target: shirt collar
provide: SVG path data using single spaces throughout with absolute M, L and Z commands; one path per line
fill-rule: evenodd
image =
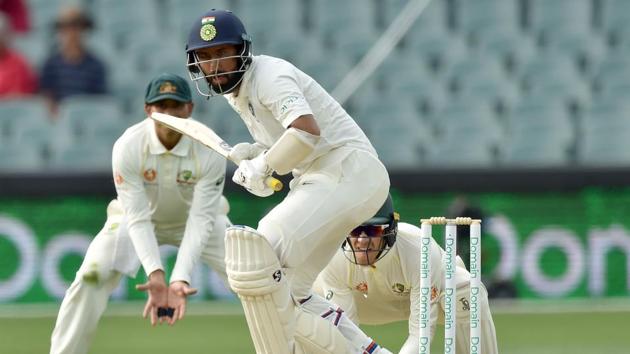
M 147 126 L 149 138 L 149 150 L 151 154 L 158 155 L 168 153 L 170 153 L 177 156 L 184 157 L 188 155 L 191 145 L 191 141 L 189 137 L 185 135 L 182 136 L 180 140 L 174 148 L 170 151 L 165 148 L 158 138 L 154 125 L 154 121 L 148 117 L 147 122 Z

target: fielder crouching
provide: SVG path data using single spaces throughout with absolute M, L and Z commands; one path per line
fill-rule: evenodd
M 198 143 L 148 118 L 128 129 L 116 142 L 113 149 L 113 174 L 118 197 L 108 205 L 106 223 L 91 243 L 75 279 L 67 291 L 61 306 L 51 340 L 50 354 L 78 354 L 87 353 L 98 323 L 107 305 L 108 300 L 123 275 L 135 277 L 141 263 L 149 280 L 137 288 L 149 293 L 143 316 L 150 316 L 152 325 L 165 320 L 171 325 L 184 316 L 187 296 L 197 291 L 190 287 L 191 273 L 200 258 L 226 280 L 224 261 L 224 235 L 226 227 L 232 224 L 227 217 L 229 206 L 222 194 L 225 176 L 226 160 L 218 154 Z M 163 73 L 149 83 L 145 98 L 145 111 L 149 117 L 152 112 L 165 113 L 182 118 L 190 117 L 193 107 L 189 85 L 182 77 Z M 166 282 L 158 246 L 164 244 L 179 246 L 176 262 L 169 283 Z M 174 309 L 171 317 L 159 317 L 164 308 Z
M 404 354 L 417 354 L 419 349 L 420 287 L 420 228 L 407 223 L 400 223 L 390 195 L 379 211 L 371 218 L 350 232 L 342 246 L 332 260 L 320 274 L 314 286 L 315 291 L 340 307 L 331 310 L 344 312 L 354 323 L 377 325 L 408 319 L 408 336 L 399 353 Z M 470 329 L 470 291 L 469 285 L 470 275 L 461 259 L 457 256 L 456 282 L 457 280 L 456 327 L 456 353 L 469 353 Z M 444 324 L 445 295 L 444 290 L 444 266 L 442 261 L 445 251 L 431 238 L 430 260 L 431 264 L 431 305 L 430 322 L 432 335 L 437 324 Z M 481 317 L 481 354 L 498 354 L 498 349 L 494 323 L 489 309 L 486 289 L 482 285 L 478 294 L 481 307 L 478 312 Z

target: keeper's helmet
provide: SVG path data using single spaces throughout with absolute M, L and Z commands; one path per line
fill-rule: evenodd
M 251 46 L 251 40 L 241 20 L 230 11 L 212 9 L 196 19 L 190 31 L 186 47 L 187 57 L 187 65 L 191 80 L 195 83 L 198 92 L 202 95 L 208 97 L 230 93 L 236 89 L 242 80 L 244 74 L 252 61 Z M 236 45 L 237 55 L 200 60 L 196 50 L 220 46 L 225 44 Z M 236 69 L 226 72 L 220 72 L 218 63 L 222 60 L 229 60 L 236 59 L 237 63 Z M 201 64 L 214 62 L 215 71 L 204 73 Z M 212 78 L 227 77 L 227 82 L 223 84 L 211 84 Z
M 363 265 L 370 265 L 379 260 L 387 254 L 396 241 L 398 227 L 399 215 L 395 212 L 391 195 L 388 195 L 386 201 L 373 217 L 352 230 L 342 245 L 342 249 L 347 259 L 356 264 Z

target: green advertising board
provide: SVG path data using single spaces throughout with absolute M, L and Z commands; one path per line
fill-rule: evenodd
M 630 221 L 630 190 L 603 190 L 591 189 L 575 193 L 542 194 L 508 194 L 488 193 L 468 195 L 468 199 L 485 213 L 482 236 L 484 281 L 488 286 L 498 279 L 511 283 L 520 298 L 630 296 Z M 45 199 L 4 199 L 0 205 L 0 302 L 38 302 L 59 300 L 72 280 L 92 237 L 97 234 L 105 221 L 105 211 L 109 200 L 104 198 L 72 197 Z M 394 200 L 403 222 L 418 224 L 420 217 L 445 215 L 449 206 L 457 196 L 449 194 L 419 195 L 404 195 L 393 192 Z M 236 192 L 227 196 L 231 203 L 230 217 L 234 223 L 255 226 L 258 219 L 281 198 L 279 197 L 260 199 Z M 200 266 L 193 280 L 204 298 L 231 296 L 214 273 L 204 266 Z M 136 279 L 125 279 L 113 295 L 116 299 L 142 299 L 145 295 L 134 290 L 135 283 L 145 281 L 141 270 Z M 168 269 L 172 268 L 176 252 L 174 248 L 165 248 L 162 253 Z M 434 235 L 440 243 L 442 232 L 435 228 Z

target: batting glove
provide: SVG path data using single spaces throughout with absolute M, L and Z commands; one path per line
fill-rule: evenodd
M 229 154 L 229 158 L 234 161 L 238 163 L 244 160 L 252 159 L 262 153 L 265 149 L 263 146 L 257 143 L 252 144 L 244 142 L 245 143 L 240 143 L 233 146 L 231 151 Z
M 265 160 L 265 154 L 262 153 L 252 159 L 242 160 L 239 165 L 232 178 L 232 181 L 242 186 L 254 195 L 261 197 L 266 197 L 272 195 L 275 191 L 265 184 L 265 179 L 270 176 L 272 172 Z

